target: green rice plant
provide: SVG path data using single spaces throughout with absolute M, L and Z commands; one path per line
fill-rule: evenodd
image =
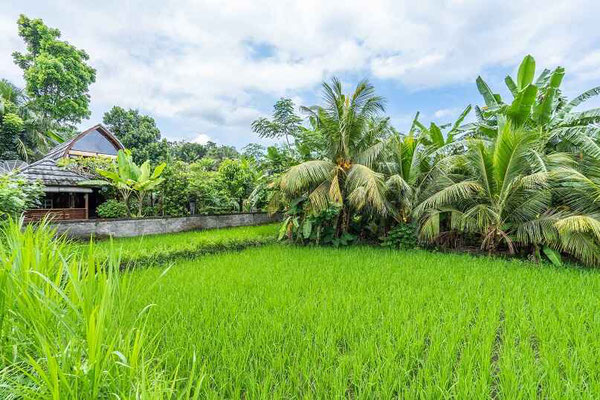
M 102 259 L 108 258 L 116 250 L 122 255 L 121 264 L 125 266 L 163 265 L 174 260 L 182 258 L 192 258 L 204 255 L 226 251 L 239 250 L 249 247 L 275 242 L 278 227 L 276 223 L 265 225 L 196 231 L 191 231 L 172 234 L 162 234 L 125 238 L 117 238 L 110 240 L 100 240 L 95 243 L 95 255 Z M 83 251 L 85 246 L 79 245 L 79 251 Z
M 179 261 L 157 282 L 163 271 L 155 267 L 128 272 L 140 287 L 155 284 L 155 289 L 134 295 L 132 310 L 149 303 L 157 304 L 145 323 L 149 332 L 155 332 L 167 375 L 175 371 L 182 376 L 196 376 L 194 383 L 202 398 L 575 398 L 596 398 L 600 392 L 600 371 L 597 367 L 597 355 L 600 351 L 600 320 L 597 315 L 600 287 L 600 274 L 596 271 L 464 255 L 355 246 L 341 249 L 317 247 L 313 248 L 273 245 Z M 174 392 L 183 391 L 189 381 L 184 378 L 174 385 Z M 133 311 L 126 321 L 136 320 Z
M 163 374 L 152 338 L 145 329 L 146 308 L 135 312 L 136 316 L 127 324 L 123 324 L 123 316 L 130 311 L 131 280 L 128 275 L 119 274 L 119 256 L 114 251 L 109 259 L 98 261 L 92 243 L 84 254 L 74 253 L 64 238 L 58 236 L 45 222 L 36 227 L 29 225 L 24 227 L 21 221 L 7 221 L 0 232 L 0 357 L 2 368 L 0 372 L 0 395 L 5 398 L 49 399 L 144 398 L 163 398 L 171 393 L 171 376 Z

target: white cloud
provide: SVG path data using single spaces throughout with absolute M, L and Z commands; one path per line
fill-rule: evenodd
M 250 132 L 250 122 L 258 116 L 271 114 L 272 100 L 282 96 L 304 98 L 307 91 L 314 91 L 319 83 L 333 74 L 347 75 L 352 79 L 368 76 L 394 81 L 410 91 L 473 81 L 475 76 L 497 67 L 514 67 L 526 53 L 532 53 L 541 65 L 563 64 L 567 69 L 567 79 L 573 93 L 600 81 L 600 54 L 597 49 L 600 37 L 596 19 L 600 11 L 600 3 L 594 0 L 534 0 L 529 3 L 467 0 L 461 1 L 410 1 L 372 0 L 366 8 L 364 0 L 330 1 L 305 0 L 273 2 L 266 0 L 249 1 L 141 0 L 74 1 L 8 0 L 0 17 L 0 70 L 4 76 L 17 81 L 21 74 L 8 55 L 22 44 L 16 33 L 15 22 L 20 12 L 44 19 L 49 25 L 60 28 L 65 38 L 90 54 L 92 64 L 97 70 L 97 81 L 91 88 L 93 119 L 100 119 L 102 113 L 115 104 L 139 109 L 169 123 L 170 130 L 162 132 L 171 139 L 192 138 L 199 130 L 224 143 L 242 145 L 258 138 Z M 262 57 L 248 43 L 265 43 L 270 49 L 268 57 Z
M 194 143 L 205 144 L 209 142 L 209 141 L 213 141 L 213 142 L 215 141 L 211 139 L 211 137 L 205 134 L 199 134 L 192 140 Z
M 440 109 L 435 111 L 433 115 L 436 119 L 442 118 L 446 118 L 455 115 L 456 113 L 457 115 L 459 110 L 456 108 L 447 108 L 443 109 Z

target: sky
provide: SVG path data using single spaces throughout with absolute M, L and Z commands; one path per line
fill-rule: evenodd
M 17 33 L 16 20 L 20 14 L 43 19 L 46 24 L 61 30 L 63 39 L 86 51 L 97 74 L 96 81 L 90 88 L 92 116 L 81 124 L 82 128 L 101 122 L 103 113 L 115 105 L 138 110 L 155 118 L 163 136 L 170 140 L 211 141 L 241 148 L 251 142 L 262 142 L 249 126 L 256 118 L 270 115 L 275 101 L 282 96 L 292 98 L 297 105 L 314 105 L 320 102 L 320 85 L 337 75 L 349 93 L 360 79 L 368 79 L 386 100 L 386 111 L 397 130 L 406 131 L 415 112 L 421 110 L 421 122 L 451 122 L 467 104 L 481 104 L 475 84 L 476 75 L 481 75 L 495 91 L 508 96 L 503 80 L 508 73 L 514 75 L 522 58 L 528 53 L 535 57 L 539 69 L 560 66 L 567 68 L 562 90 L 568 96 L 574 96 L 587 89 L 600 85 L 600 0 L 570 0 L 492 1 L 486 0 L 352 1 L 170 0 L 118 1 L 108 0 L 3 0 L 0 15 L 0 77 L 23 87 L 22 71 L 13 64 L 11 52 L 25 48 Z

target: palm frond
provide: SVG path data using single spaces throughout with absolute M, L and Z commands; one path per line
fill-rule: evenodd
M 290 168 L 281 178 L 280 188 L 284 191 L 291 194 L 296 194 L 308 189 L 309 187 L 317 185 L 332 178 L 334 172 L 335 166 L 332 162 L 324 160 L 311 160 L 297 165 Z

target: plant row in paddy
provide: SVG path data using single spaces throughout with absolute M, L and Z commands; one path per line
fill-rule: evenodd
M 600 276 L 593 271 L 539 266 L 526 262 L 417 251 L 396 251 L 372 247 L 332 248 L 305 248 L 273 245 L 176 263 L 163 277 L 162 269 L 147 269 L 131 272 L 140 287 L 157 285 L 135 298 L 135 310 L 149 303 L 157 304 L 148 317 L 147 329 L 158 333 L 159 351 L 164 355 L 166 370 L 189 370 L 193 364 L 202 377 L 201 394 L 208 398 L 403 398 L 593 398 L 600 390 L 600 376 L 596 356 L 599 351 L 600 320 L 596 316 L 599 303 Z
M 246 247 L 262 245 L 274 241 L 278 227 L 276 224 L 220 229 L 213 229 L 201 231 L 193 231 L 170 234 L 151 235 L 136 237 L 105 239 L 95 241 L 94 252 L 100 259 L 107 259 L 113 254 L 120 254 L 122 266 L 160 265 L 179 258 L 193 258 L 201 255 L 231 250 L 240 250 Z M 75 244 L 79 251 L 86 250 L 87 246 L 82 244 Z

